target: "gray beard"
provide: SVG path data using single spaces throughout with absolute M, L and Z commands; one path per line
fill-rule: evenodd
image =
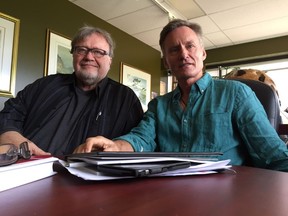
M 77 76 L 76 74 L 78 81 L 82 84 L 80 85 L 86 86 L 88 86 L 97 85 L 99 81 L 100 82 L 102 78 L 101 79 L 98 75 L 90 76 L 92 75 L 87 75 L 81 72 L 78 72 Z

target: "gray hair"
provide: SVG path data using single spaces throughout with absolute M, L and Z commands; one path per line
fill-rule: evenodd
M 112 38 L 110 34 L 106 31 L 102 29 L 90 26 L 84 26 L 80 28 L 72 40 L 71 45 L 71 54 L 74 50 L 75 46 L 78 42 L 83 41 L 86 37 L 91 35 L 95 33 L 100 35 L 104 37 L 107 42 L 109 46 L 109 56 L 112 57 L 114 56 L 115 43 Z
M 179 27 L 185 26 L 191 29 L 195 32 L 198 37 L 200 43 L 203 47 L 203 38 L 202 40 L 203 35 L 202 31 L 201 26 L 196 23 L 192 23 L 188 21 L 179 19 L 175 19 L 171 21 L 161 30 L 159 44 L 160 45 L 162 52 L 164 48 L 164 42 L 168 34 L 172 31 Z

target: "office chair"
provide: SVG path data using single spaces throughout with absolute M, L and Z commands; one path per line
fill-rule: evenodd
M 241 82 L 249 86 L 255 93 L 257 97 L 263 106 L 265 110 L 269 120 L 271 124 L 275 129 L 278 133 L 279 126 L 282 124 L 282 119 L 280 113 L 280 104 L 279 99 L 275 91 L 268 85 L 264 83 L 259 81 L 246 79 L 236 78 L 228 78 L 231 80 L 236 80 Z

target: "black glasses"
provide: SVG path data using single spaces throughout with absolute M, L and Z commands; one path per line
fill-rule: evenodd
M 24 142 L 20 144 L 19 149 L 16 145 L 12 144 L 0 144 L 0 166 L 4 166 L 12 164 L 16 162 L 19 158 L 30 159 L 31 155 L 30 151 L 28 147 L 28 143 L 26 142 Z
M 77 54 L 82 56 L 86 56 L 89 52 L 95 57 L 100 58 L 106 55 L 109 55 L 107 51 L 100 49 L 96 48 L 92 48 L 92 49 L 85 47 L 81 46 L 78 46 L 74 47 L 74 52 Z

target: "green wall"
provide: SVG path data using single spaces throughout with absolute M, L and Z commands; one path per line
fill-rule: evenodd
M 151 74 L 151 90 L 159 93 L 160 87 L 161 65 L 161 56 L 160 52 L 154 49 L 97 17 L 73 4 L 67 0 L 59 0 L 55 1 L 43 0 L 2 0 L 0 3 L 0 12 L 16 18 L 20 20 L 20 28 L 18 52 L 17 58 L 16 83 L 16 93 L 30 83 L 39 78 L 44 76 L 46 40 L 46 34 L 47 28 L 51 30 L 71 38 L 79 28 L 85 24 L 96 26 L 104 29 L 110 32 L 116 43 L 116 49 L 111 69 L 108 76 L 114 80 L 119 81 L 120 73 L 120 62 L 123 62 Z M 3 109 L 3 104 L 8 98 L 0 97 L 0 109 Z

